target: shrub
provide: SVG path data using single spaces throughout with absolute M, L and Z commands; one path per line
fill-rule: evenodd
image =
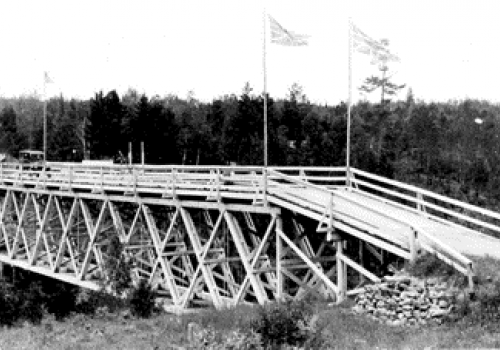
M 107 249 L 107 254 L 108 258 L 105 262 L 104 267 L 106 278 L 104 282 L 103 288 L 107 289 L 119 296 L 122 296 L 125 291 L 131 287 L 132 283 L 131 273 L 133 265 L 131 261 L 126 258 L 124 254 L 124 244 L 120 242 L 119 238 L 117 236 L 113 236 Z
M 410 264 L 407 268 L 408 272 L 412 275 L 416 277 L 426 277 L 437 276 L 447 277 L 458 276 L 464 278 L 460 273 L 451 266 L 447 264 L 441 260 L 434 254 L 427 253 L 419 256 L 414 263 Z
M 464 294 L 464 298 L 457 300 L 455 309 L 446 321 L 449 323 L 458 323 L 468 327 L 474 325 L 479 325 L 488 330 L 496 332 L 500 330 L 500 282 L 497 281 L 491 285 L 480 288 L 475 295 L 474 299 L 469 298 Z
M 51 284 L 47 283 L 45 286 L 45 302 L 47 310 L 49 313 L 53 314 L 58 321 L 62 320 L 66 317 L 70 315 L 72 311 L 75 311 L 76 307 L 76 301 L 78 293 L 78 287 L 73 286 L 66 283 L 62 282 L 53 281 Z
M 102 290 L 96 291 L 84 289 L 81 289 L 78 294 L 76 300 L 76 311 L 79 313 L 92 316 L 96 315 L 99 310 L 100 315 L 104 314 L 114 313 L 126 307 L 125 301 Z
M 261 337 L 263 346 L 273 348 L 277 346 L 288 345 L 295 346 L 307 343 L 317 348 L 321 342 L 321 332 L 316 328 L 317 316 L 313 316 L 314 312 L 312 306 L 305 301 L 288 301 L 274 303 L 259 307 L 259 311 L 255 320 L 251 322 L 253 330 Z
M 16 292 L 13 287 L 3 283 L 0 286 L 0 325 L 11 326 L 21 317 L 19 310 L 20 300 L 19 296 Z
M 191 340 L 191 346 L 197 349 L 238 350 L 259 350 L 264 349 L 261 343 L 261 339 L 259 335 L 252 331 L 243 331 L 239 329 L 235 329 L 225 332 L 218 331 L 210 327 L 205 328 L 199 328 L 195 330 Z
M 153 312 L 155 305 L 155 294 L 151 287 L 146 280 L 141 280 L 137 287 L 132 288 L 129 299 L 129 304 L 131 312 L 134 316 L 137 316 L 143 318 L 147 318 L 151 316 Z
M 44 314 L 44 303 L 42 289 L 40 283 L 31 283 L 28 289 L 21 293 L 20 314 L 21 317 L 35 324 L 40 324 L 43 318 Z

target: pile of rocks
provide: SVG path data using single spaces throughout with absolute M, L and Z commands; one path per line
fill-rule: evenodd
M 367 314 L 374 318 L 392 325 L 423 325 L 431 323 L 441 323 L 444 317 L 452 311 L 454 306 L 455 294 L 445 283 L 441 283 L 436 279 L 431 279 L 424 281 L 402 276 L 396 277 L 385 277 L 381 283 L 365 286 L 362 292 L 355 297 L 356 304 L 352 309 L 357 313 Z

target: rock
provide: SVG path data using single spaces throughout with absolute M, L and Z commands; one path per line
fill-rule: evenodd
M 407 276 L 385 276 L 383 279 L 384 281 L 402 284 L 410 285 L 411 283 L 411 278 Z
M 430 279 L 426 281 L 413 280 L 406 276 L 387 276 L 380 284 L 366 285 L 356 298 L 356 304 L 351 311 L 358 313 L 366 313 L 368 317 L 378 321 L 392 325 L 410 325 L 414 326 L 425 325 L 432 321 L 438 320 L 444 315 L 448 314 L 452 308 L 456 299 L 453 292 L 448 289 L 443 289 L 446 284 L 441 283 L 436 279 Z
M 364 310 L 361 306 L 357 305 L 352 308 L 352 309 L 354 312 L 359 314 L 364 312 Z
M 441 317 L 448 314 L 448 310 L 438 309 L 431 309 L 429 312 L 430 316 L 433 317 Z
M 440 301 L 439 299 L 438 306 L 442 308 L 443 308 L 443 309 L 448 307 L 449 305 L 450 304 L 446 301 L 442 299 Z

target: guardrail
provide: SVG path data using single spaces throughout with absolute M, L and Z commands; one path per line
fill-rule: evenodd
M 366 194 L 375 196 L 379 201 L 383 198 L 393 203 L 440 221 L 445 221 L 450 224 L 471 228 L 471 231 L 480 234 L 488 233 L 493 235 L 500 236 L 500 214 L 490 210 L 482 208 L 429 191 L 415 186 L 392 180 L 360 170 L 355 168 L 351 168 L 351 183 L 354 189 Z
M 0 181 L 17 186 L 26 186 L 54 187 L 62 189 L 70 189 L 91 190 L 95 192 L 121 191 L 133 194 L 144 193 L 161 194 L 165 196 L 190 195 L 208 196 L 212 199 L 220 200 L 222 196 L 248 198 L 258 201 L 265 201 L 266 193 L 265 189 L 268 179 L 262 167 L 235 167 L 227 166 L 219 167 L 197 166 L 150 166 L 108 165 L 85 165 L 78 163 L 51 163 L 38 167 L 24 164 L 10 163 L 0 163 Z

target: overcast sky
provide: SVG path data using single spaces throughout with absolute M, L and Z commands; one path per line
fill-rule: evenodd
M 306 94 L 313 102 L 333 104 L 346 99 L 348 92 L 348 17 L 364 32 L 375 39 L 388 38 L 392 52 L 401 57 L 401 62 L 391 66 L 394 82 L 407 84 L 419 99 L 444 101 L 450 99 L 476 98 L 499 102 L 500 62 L 499 38 L 500 34 L 500 1 L 430 0 L 395 1 L 383 0 L 314 1 L 186 0 L 77 0 L 16 0 L 0 0 L 0 46 L 0 96 L 12 96 L 43 91 L 43 72 L 47 71 L 54 83 L 49 86 L 49 95 L 61 93 L 67 97 L 91 98 L 96 91 L 115 89 L 121 94 L 131 87 L 150 96 L 172 94 L 185 98 L 190 90 L 197 98 L 208 101 L 225 94 L 240 93 L 247 80 L 258 94 L 263 89 L 262 36 L 263 8 L 284 27 L 297 33 L 310 35 L 310 41 L 307 47 L 286 47 L 268 45 L 267 56 L 268 90 L 273 97 L 285 97 L 294 81 L 303 86 Z M 360 98 L 357 88 L 364 78 L 377 72 L 367 56 L 356 53 L 353 65 L 354 98 Z

